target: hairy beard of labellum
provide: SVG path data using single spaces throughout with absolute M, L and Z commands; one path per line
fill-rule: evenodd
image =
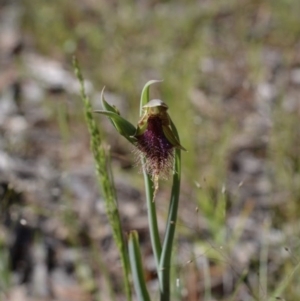
M 154 180 L 158 179 L 158 177 L 167 178 L 169 174 L 173 167 L 174 150 L 174 146 L 168 141 L 163 132 L 162 124 L 162 120 L 157 116 L 149 116 L 147 123 L 147 128 L 143 134 L 137 137 L 137 148 L 140 153 L 145 156 L 145 166 L 147 173 L 151 175 Z

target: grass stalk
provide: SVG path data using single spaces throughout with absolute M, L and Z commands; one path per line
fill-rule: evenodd
M 127 300 L 131 300 L 131 291 L 129 279 L 130 270 L 128 254 L 122 231 L 122 227 L 118 207 L 116 194 L 112 175 L 109 155 L 102 142 L 101 135 L 93 116 L 93 112 L 90 100 L 85 91 L 84 80 L 79 67 L 77 59 L 74 56 L 73 61 L 73 67 L 80 84 L 80 88 L 81 98 L 83 102 L 85 118 L 91 138 L 91 149 L 95 160 L 97 177 L 102 192 L 104 197 L 107 216 L 112 229 L 114 240 L 119 250 L 123 271 L 124 284 Z

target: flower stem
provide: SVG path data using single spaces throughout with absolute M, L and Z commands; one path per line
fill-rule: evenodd
M 175 232 L 179 200 L 180 190 L 181 164 L 181 153 L 180 149 L 176 149 L 175 154 L 173 181 L 169 210 L 166 229 L 160 261 L 158 273 L 159 273 L 160 289 L 161 289 L 160 300 L 163 301 L 170 301 L 170 271 L 172 250 Z M 179 142 L 178 134 L 176 128 L 172 122 L 171 126 Z
M 153 202 L 154 197 L 153 182 L 150 177 L 147 173 L 145 169 L 143 170 L 144 176 L 145 185 L 146 193 L 146 200 L 148 212 L 149 230 L 151 243 L 154 255 L 156 266 L 158 272 L 161 253 L 161 245 L 158 228 L 156 212 L 156 206 L 154 200 Z

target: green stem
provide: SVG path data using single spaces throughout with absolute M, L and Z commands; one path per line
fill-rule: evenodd
M 145 181 L 146 197 L 147 209 L 149 225 L 150 238 L 153 251 L 156 265 L 157 272 L 159 269 L 159 265 L 161 253 L 161 245 L 158 228 L 156 212 L 156 206 L 154 201 L 153 200 L 153 183 L 150 177 L 147 173 L 145 169 L 143 167 L 144 181 Z
M 176 149 L 175 154 L 175 164 L 174 169 L 172 190 L 168 216 L 166 229 L 160 261 L 159 269 L 158 271 L 159 275 L 160 287 L 161 291 L 160 296 L 161 301 L 170 301 L 170 271 L 172 251 L 175 232 L 179 200 L 180 190 L 181 164 L 181 153 L 180 149 Z M 176 135 L 179 141 L 178 133 L 174 125 L 172 123 L 172 129 Z

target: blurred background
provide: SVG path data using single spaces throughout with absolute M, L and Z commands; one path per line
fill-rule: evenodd
M 299 272 L 300 258 L 300 124 L 300 2 L 296 0 L 172 0 L 111 1 L 99 0 L 22 0 L 0 0 L 0 299 L 12 301 L 53 300 L 124 300 L 120 261 L 105 214 L 103 199 L 96 183 L 93 158 L 89 149 L 89 137 L 83 115 L 83 108 L 79 95 L 79 86 L 72 69 L 72 55 L 77 55 L 85 78 L 87 90 L 95 109 L 101 109 L 99 93 L 105 85 L 105 100 L 117 106 L 121 113 L 135 125 L 138 120 L 139 97 L 144 84 L 151 79 L 163 79 L 162 83 L 151 86 L 151 97 L 161 99 L 169 105 L 169 112 L 179 131 L 182 144 L 189 151 L 183 154 L 182 189 L 173 262 L 172 300 L 196 301 L 231 300 L 298 300 L 300 296 Z M 147 282 L 153 300 L 158 299 L 158 286 L 147 227 L 143 182 L 130 145 L 124 138 L 118 136 L 108 121 L 97 116 L 105 143 L 110 146 L 113 168 L 124 232 L 136 229 L 139 233 Z M 169 199 L 170 181 L 162 181 L 156 198 L 160 229 L 163 234 Z

